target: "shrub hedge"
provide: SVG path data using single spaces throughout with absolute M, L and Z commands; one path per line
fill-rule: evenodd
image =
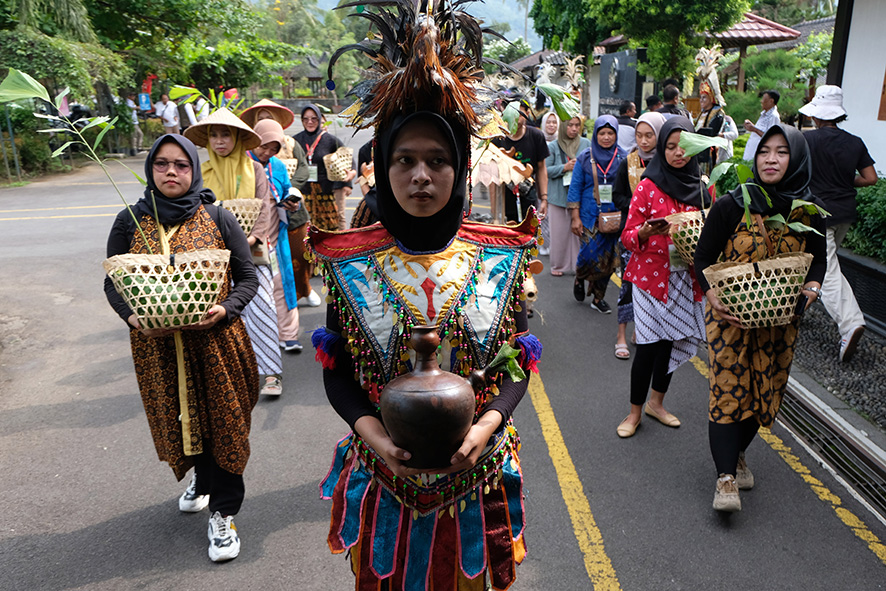
M 886 178 L 880 177 L 875 185 L 859 189 L 857 195 L 858 219 L 851 228 L 842 246 L 852 249 L 857 254 L 874 258 L 880 262 L 886 264 Z

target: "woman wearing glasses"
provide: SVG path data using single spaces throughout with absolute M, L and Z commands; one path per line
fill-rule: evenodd
M 350 181 L 357 176 L 352 162 L 347 181 L 331 181 L 328 177 L 323 157 L 334 152 L 343 145 L 342 141 L 326 131 L 323 127 L 323 117 L 317 105 L 309 104 L 302 109 L 301 120 L 304 130 L 293 137 L 300 144 L 305 152 L 308 164 L 308 182 L 299 187 L 305 198 L 305 203 L 313 225 L 327 231 L 342 231 L 347 229 L 345 214 L 345 203 L 352 190 Z
M 240 540 L 231 518 L 238 512 L 245 494 L 243 474 L 250 452 L 249 436 L 251 412 L 258 398 L 258 368 L 240 313 L 255 294 L 259 284 L 246 238 L 232 213 L 213 205 L 215 194 L 204 186 L 195 145 L 181 135 L 164 135 L 155 142 L 145 163 L 147 186 L 143 197 L 131 208 L 148 242 L 142 237 L 129 210 L 120 211 L 109 234 L 107 256 L 129 253 L 161 253 L 157 223 L 164 225 L 171 254 L 203 249 L 226 249 L 231 251 L 228 276 L 221 289 L 219 300 L 199 323 L 181 329 L 187 385 L 188 409 L 179 408 L 179 385 L 174 330 L 145 328 L 106 277 L 105 290 L 109 303 L 129 327 L 136 376 L 158 457 L 169 464 L 178 480 L 183 479 L 192 466 L 196 472 L 178 505 L 182 512 L 198 512 L 209 506 L 209 557 L 214 561 L 231 560 L 239 554 Z M 183 412 L 191 416 L 188 441 L 184 441 L 180 416 Z

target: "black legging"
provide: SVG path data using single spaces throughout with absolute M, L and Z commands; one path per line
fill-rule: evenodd
M 638 344 L 631 370 L 631 388 L 630 401 L 632 405 L 641 405 L 645 403 L 651 382 L 652 389 L 663 393 L 667 392 L 672 376 L 668 369 L 673 342 L 662 340 L 654 343 L 644 344 Z
M 210 494 L 209 509 L 213 514 L 216 510 L 224 516 L 236 515 L 241 507 L 245 494 L 245 488 L 243 476 L 229 472 L 218 466 L 211 452 L 205 452 L 195 457 L 196 489 L 197 494 L 201 495 Z
M 755 437 L 760 427 L 757 419 L 752 417 L 737 423 L 720 424 L 709 421 L 709 444 L 718 474 L 729 474 L 735 476 L 739 454 L 746 450 Z

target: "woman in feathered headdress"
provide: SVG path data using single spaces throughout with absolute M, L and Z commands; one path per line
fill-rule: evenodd
M 334 553 L 348 552 L 359 589 L 483 589 L 487 579 L 494 589 L 507 589 L 515 579 L 515 566 L 524 557 L 522 484 L 512 412 L 525 393 L 530 373 L 541 354 L 540 342 L 528 333 L 527 313 L 518 300 L 538 225 L 533 213 L 518 227 L 498 227 L 464 221 L 470 170 L 470 138 L 482 125 L 475 110 L 481 73 L 482 31 L 472 17 L 452 7 L 386 1 L 372 4 L 378 11 L 361 13 L 376 25 L 381 41 L 341 49 L 330 62 L 349 49 L 364 51 L 373 61 L 372 78 L 351 92 L 359 99 L 351 109 L 355 126 L 376 128 L 375 171 L 379 223 L 342 233 L 328 233 L 312 227 L 310 244 L 331 295 L 326 326 L 312 335 L 330 403 L 354 431 L 337 445 L 333 466 L 320 491 L 333 501 L 328 543 Z M 432 325 L 441 338 L 444 367 L 463 377 L 488 364 L 499 354 L 510 354 L 512 372 L 503 372 L 477 393 L 473 424 L 445 466 L 411 466 L 412 452 L 395 444 L 382 421 L 378 406 L 388 381 L 409 371 L 412 360 L 406 342 L 417 325 Z

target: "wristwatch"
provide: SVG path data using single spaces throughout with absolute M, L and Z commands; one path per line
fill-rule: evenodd
M 803 290 L 806 291 L 811 291 L 815 293 L 819 299 L 821 296 L 821 289 L 818 287 L 812 286 L 810 287 L 804 287 Z

